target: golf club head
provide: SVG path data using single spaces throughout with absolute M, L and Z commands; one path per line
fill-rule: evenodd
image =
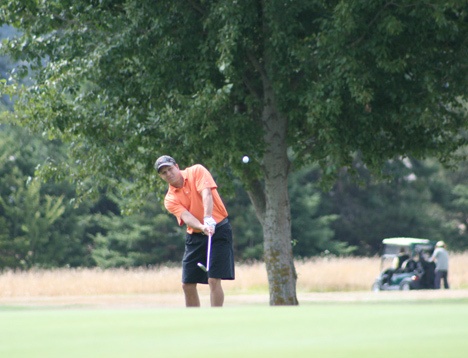
M 201 263 L 197 263 L 198 267 L 200 267 L 203 271 L 207 272 L 207 268 Z

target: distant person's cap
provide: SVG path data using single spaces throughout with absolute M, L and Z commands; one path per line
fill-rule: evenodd
M 443 241 L 439 241 L 436 243 L 436 247 L 444 247 L 445 246 L 445 242 Z

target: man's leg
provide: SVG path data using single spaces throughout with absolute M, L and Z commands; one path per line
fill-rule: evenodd
M 435 271 L 434 288 L 435 289 L 440 289 L 440 283 L 442 276 L 442 275 L 441 271 Z
M 209 278 L 208 281 L 210 289 L 210 296 L 211 306 L 214 307 L 222 307 L 224 302 L 224 294 L 223 289 L 221 283 L 221 279 L 211 278 Z
M 190 284 L 184 283 L 183 285 L 183 289 L 185 296 L 186 307 L 200 307 L 200 302 L 198 293 L 197 288 L 197 284 Z
M 443 274 L 444 287 L 445 289 L 449 289 L 448 278 L 448 272 L 446 271 L 444 271 Z

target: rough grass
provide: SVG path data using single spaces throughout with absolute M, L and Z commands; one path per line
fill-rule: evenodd
M 111 269 L 107 270 L 93 269 L 69 269 L 14 271 L 5 271 L 0 274 L 0 297 L 75 296 L 124 294 L 136 294 L 181 293 L 180 281 L 181 271 L 180 267 L 170 267 L 162 266 L 149 269 Z M 302 292 L 366 291 L 370 289 L 373 282 L 380 271 L 380 260 L 377 256 L 372 258 L 320 258 L 296 261 L 295 265 L 298 276 L 297 291 Z M 245 293 L 268 292 L 268 283 L 265 265 L 260 262 L 248 264 L 236 264 L 236 281 L 225 281 L 223 285 L 227 294 Z M 449 281 L 453 289 L 468 289 L 468 253 L 451 253 L 450 260 Z M 204 284 L 200 288 L 201 292 L 208 289 Z

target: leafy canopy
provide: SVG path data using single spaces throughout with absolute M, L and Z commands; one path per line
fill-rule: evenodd
M 278 110 L 288 118 L 287 136 L 290 158 L 298 168 L 307 163 L 319 162 L 327 175 L 334 175 L 342 165 L 350 166 L 356 152 L 361 153 L 364 163 L 378 172 L 385 160 L 401 155 L 412 155 L 421 158 L 431 154 L 446 162 L 465 141 L 466 122 L 458 98 L 466 93 L 467 43 L 467 4 L 459 1 L 322 1 L 202 1 L 104 0 L 26 1 L 13 0 L 0 6 L 3 21 L 21 29 L 23 36 L 3 43 L 3 49 L 16 59 L 28 63 L 16 71 L 19 76 L 34 73 L 36 85 L 18 89 L 17 120 L 53 138 L 60 138 L 70 143 L 70 153 L 80 166 L 65 168 L 88 189 L 83 178 L 92 178 L 93 182 L 129 190 L 129 182 L 116 183 L 115 178 L 128 178 L 142 197 L 157 181 L 151 166 L 156 156 L 170 152 L 186 165 L 202 159 L 224 179 L 240 176 L 245 183 L 262 176 L 261 163 L 264 147 L 260 117 L 266 105 L 264 95 L 265 83 L 271 84 L 276 94 Z M 254 159 L 247 168 L 239 160 L 245 153 Z

